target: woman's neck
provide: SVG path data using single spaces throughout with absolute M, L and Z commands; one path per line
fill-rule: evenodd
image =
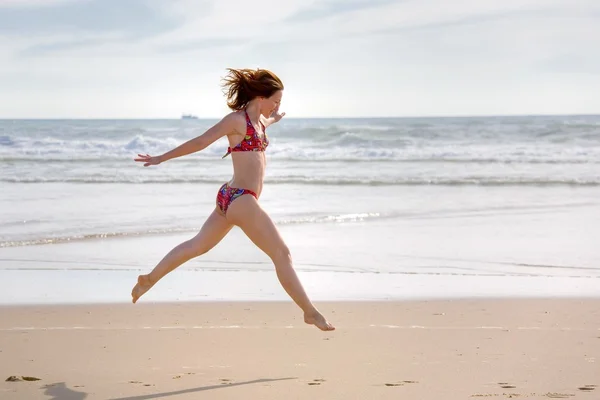
M 258 124 L 260 121 L 260 112 L 259 105 L 256 101 L 252 100 L 247 104 L 246 108 L 246 112 L 247 112 L 250 119 L 252 121 Z

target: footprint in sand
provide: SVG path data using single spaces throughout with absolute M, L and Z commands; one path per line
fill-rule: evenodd
M 405 380 L 397 383 L 385 383 L 385 386 L 391 387 L 398 386 L 403 386 L 406 384 L 418 383 L 418 381 Z
M 11 376 L 6 379 L 7 382 L 26 381 L 37 381 L 41 380 L 40 378 L 28 376 Z
M 139 381 L 131 380 L 133 381 L 129 381 L 129 383 L 136 384 L 142 384 L 142 383 L 143 382 Z M 143 384 L 144 387 L 145 386 L 154 386 L 154 384 Z
M 598 386 L 596 385 L 585 385 L 582 387 L 577 388 L 581 391 L 593 391 Z
M 501 388 L 508 389 L 516 388 L 516 386 L 512 385 L 511 385 L 508 383 L 497 383 L 499 384 Z

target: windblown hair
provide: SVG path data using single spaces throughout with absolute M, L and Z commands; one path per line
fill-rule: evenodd
M 227 97 L 227 104 L 229 108 L 235 111 L 243 109 L 252 100 L 257 97 L 271 97 L 276 91 L 284 89 L 283 83 L 275 74 L 268 70 L 264 69 L 236 69 L 228 68 L 229 73 L 223 80 L 223 85 L 224 93 Z

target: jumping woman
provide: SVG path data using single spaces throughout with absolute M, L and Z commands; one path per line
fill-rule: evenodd
M 227 97 L 227 104 L 232 111 L 203 134 L 160 156 L 139 155 L 134 161 L 144 163 L 145 167 L 160 164 L 168 160 L 201 151 L 223 136 L 227 136 L 229 147 L 224 157 L 231 155 L 234 173 L 230 181 L 223 184 L 217 192 L 216 206 L 196 236 L 172 249 L 148 275 L 140 275 L 132 293 L 133 304 L 164 276 L 189 260 L 206 253 L 219 243 L 234 226 L 238 226 L 256 246 L 268 255 L 274 264 L 278 279 L 286 292 L 304 313 L 304 321 L 326 331 L 335 329 L 310 301 L 293 267 L 292 259 L 288 248 L 270 217 L 261 207 L 258 200 L 262 191 L 266 165 L 265 151 L 269 144 L 265 129 L 282 118 L 285 114 L 279 112 L 284 86 L 276 75 L 266 69 L 229 69 L 223 84 Z

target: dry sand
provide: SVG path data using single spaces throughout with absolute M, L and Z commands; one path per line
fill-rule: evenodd
M 0 399 L 322 399 L 470 399 L 539 398 L 600 399 L 600 299 L 526 299 L 492 300 L 475 299 L 446 301 L 318 303 L 319 308 L 337 327 L 337 331 L 325 333 L 304 324 L 296 306 L 289 302 L 147 304 L 141 304 L 0 307 Z M 9 376 L 33 376 L 42 380 L 5 382 Z

